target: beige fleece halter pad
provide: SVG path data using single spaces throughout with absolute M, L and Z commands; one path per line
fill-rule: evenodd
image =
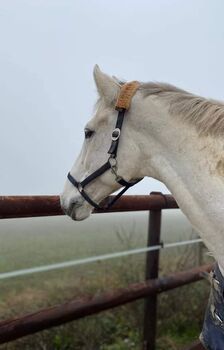
M 132 98 L 140 85 L 141 84 L 137 81 L 131 81 L 133 82 L 126 83 L 123 85 L 122 86 L 119 95 L 117 99 L 115 108 L 118 109 L 124 109 L 128 110 L 130 106 Z

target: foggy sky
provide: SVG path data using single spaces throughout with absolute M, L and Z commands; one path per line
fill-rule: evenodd
M 203 96 L 222 99 L 224 94 L 224 24 L 223 20 L 224 4 L 223 0 L 125 0 L 121 1 L 91 0 L 57 1 L 41 0 L 0 0 L 0 110 L 1 130 L 0 145 L 1 155 L 0 194 L 57 194 L 62 191 L 66 175 L 79 152 L 83 139 L 83 127 L 90 117 L 96 98 L 96 90 L 92 76 L 93 65 L 97 62 L 103 71 L 127 80 L 148 81 L 152 80 L 168 82 Z M 153 190 L 167 191 L 163 185 L 150 179 L 146 179 L 128 192 L 130 193 L 148 193 Z

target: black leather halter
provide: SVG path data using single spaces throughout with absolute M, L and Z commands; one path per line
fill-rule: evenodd
M 128 189 L 130 187 L 142 180 L 142 178 L 136 180 L 132 182 L 128 182 L 121 177 L 117 173 L 117 153 L 124 117 L 126 110 L 125 108 L 115 108 L 118 109 L 118 115 L 116 124 L 115 128 L 112 133 L 112 141 L 108 153 L 110 155 L 106 163 L 103 164 L 100 168 L 95 171 L 82 181 L 78 182 L 69 172 L 67 176 L 68 180 L 75 186 L 84 199 L 96 209 L 106 209 L 112 206 Z M 110 169 L 115 176 L 115 181 L 124 187 L 104 208 L 100 206 L 89 197 L 84 188 L 91 182 L 103 174 Z

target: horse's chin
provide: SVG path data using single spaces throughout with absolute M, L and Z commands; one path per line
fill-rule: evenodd
M 93 210 L 84 206 L 80 206 L 82 207 L 75 208 L 72 210 L 69 216 L 73 219 L 71 220 L 78 221 L 82 221 L 88 218 L 90 215 L 92 211 Z

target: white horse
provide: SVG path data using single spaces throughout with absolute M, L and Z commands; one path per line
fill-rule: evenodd
M 132 99 L 130 108 L 126 113 L 117 155 L 117 175 L 129 182 L 148 176 L 162 181 L 169 189 L 174 196 L 179 206 L 191 223 L 199 232 L 206 245 L 217 261 L 222 276 L 224 276 L 224 139 L 224 103 L 199 97 L 170 85 L 161 83 L 141 83 Z M 121 89 L 122 83 L 100 71 L 99 66 L 94 67 L 94 77 L 99 96 L 94 115 L 85 128 L 85 140 L 80 154 L 71 170 L 71 176 L 81 181 L 103 165 L 108 159 L 107 151 L 111 143 L 111 134 L 114 128 L 117 116 L 114 106 Z M 93 210 L 93 206 L 83 198 L 78 190 L 68 179 L 61 197 L 61 204 L 65 212 L 75 220 L 82 220 L 88 217 Z M 98 203 L 122 186 L 115 181 L 114 172 L 106 171 L 89 183 L 84 189 L 93 202 Z M 205 342 L 208 349 L 224 350 L 224 339 L 221 347 L 216 347 Z M 217 319 L 223 320 L 216 312 Z

